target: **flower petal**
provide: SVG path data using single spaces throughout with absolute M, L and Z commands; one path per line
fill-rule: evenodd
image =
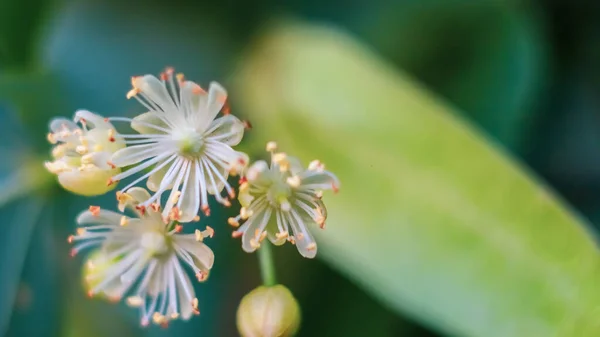
M 299 189 L 314 190 L 327 190 L 331 189 L 335 190 L 339 189 L 340 183 L 337 177 L 332 173 L 328 171 L 313 171 L 307 170 L 300 175 L 301 179 L 301 184 Z
M 226 115 L 214 120 L 211 124 L 209 130 L 212 130 L 207 136 L 208 139 L 216 141 L 232 146 L 238 145 L 243 137 L 244 131 L 244 124 L 236 117 L 232 115 Z
M 159 112 L 153 111 L 143 113 L 133 118 L 131 124 L 131 128 L 135 130 L 141 134 L 164 134 L 166 133 L 156 128 L 153 128 L 152 125 L 160 128 L 169 129 L 169 127 L 164 121 L 161 117 Z
M 200 206 L 200 193 L 199 189 L 200 184 L 205 182 L 199 181 L 199 177 L 196 176 L 196 167 L 197 163 L 194 161 L 189 164 L 187 169 L 189 170 L 186 181 L 183 186 L 181 193 L 180 202 L 180 208 L 182 213 L 180 221 L 183 222 L 188 222 L 192 221 L 197 214 Z
M 208 94 L 206 96 L 206 102 L 204 106 L 199 106 L 200 117 L 197 121 L 198 130 L 203 131 L 208 129 L 219 112 L 223 107 L 226 101 L 227 97 L 227 92 L 221 85 L 216 82 L 211 82 L 209 86 Z
M 175 104 L 172 97 L 168 92 L 166 86 L 158 79 L 152 75 L 147 75 L 135 78 L 133 81 L 134 87 L 138 88 L 138 89 L 157 105 L 161 109 L 168 114 L 170 111 L 172 115 L 172 113 L 177 111 Z
M 303 257 L 308 258 L 314 258 L 317 253 L 317 248 L 316 243 L 313 236 L 308 228 L 308 226 L 315 223 L 313 219 L 305 215 L 300 215 L 296 212 L 290 212 L 285 216 L 287 216 L 294 235 L 295 240 L 295 244 L 299 252 Z
M 110 129 L 114 129 L 113 125 L 109 122 L 105 120 L 105 118 L 99 115 L 93 113 L 87 110 L 77 110 L 75 114 L 74 120 L 77 122 L 82 121 L 88 125 L 88 127 L 91 126 L 94 128 Z
M 100 224 L 113 225 L 118 226 L 123 215 L 109 210 L 102 209 L 97 213 L 93 215 L 91 211 L 87 210 L 79 214 L 76 220 L 78 225 L 87 225 Z
M 143 145 L 136 145 L 127 147 L 119 150 L 114 153 L 111 159 L 112 163 L 117 166 L 122 167 L 138 163 L 145 160 L 150 158 L 155 157 L 165 152 L 165 149 L 159 145 L 155 144 L 145 144 Z
M 182 249 L 189 253 L 193 258 L 195 266 L 201 270 L 210 270 L 214 263 L 214 254 L 212 250 L 205 244 L 201 242 L 197 242 L 194 238 L 186 236 L 179 235 L 175 235 L 173 238 L 176 244 Z

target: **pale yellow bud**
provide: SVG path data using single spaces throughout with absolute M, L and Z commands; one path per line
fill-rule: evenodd
M 84 287 L 87 291 L 89 296 L 104 298 L 110 300 L 116 300 L 116 296 L 120 295 L 120 291 L 121 284 L 119 280 L 111 281 L 105 289 L 99 293 L 93 293 L 94 288 L 103 281 L 109 268 L 120 260 L 119 258 L 108 259 L 105 254 L 100 248 L 90 254 L 83 268 L 83 277 Z
M 255 289 L 245 296 L 241 302 L 237 312 L 237 324 L 241 337 L 289 337 L 294 336 L 297 331 L 300 324 L 300 307 L 290 291 L 284 285 L 277 285 L 270 287 L 261 286 Z

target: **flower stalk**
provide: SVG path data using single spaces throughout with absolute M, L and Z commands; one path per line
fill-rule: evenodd
M 273 286 L 277 284 L 276 277 L 275 266 L 270 243 L 266 242 L 262 244 L 260 249 L 258 249 L 258 256 L 261 273 L 261 276 L 263 281 L 263 285 L 269 287 Z

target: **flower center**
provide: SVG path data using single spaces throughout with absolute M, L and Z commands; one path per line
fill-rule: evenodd
M 169 251 L 169 244 L 165 235 L 156 231 L 150 231 L 142 234 L 141 239 L 141 245 L 147 252 L 153 256 L 163 255 Z
M 201 153 L 203 149 L 204 143 L 203 139 L 201 134 L 192 129 L 189 129 L 184 131 L 180 134 L 176 136 L 175 140 L 179 149 L 180 154 L 184 156 L 193 157 L 198 157 Z
M 283 203 L 288 203 L 288 199 L 291 194 L 291 190 L 288 184 L 284 182 L 277 181 L 272 183 L 267 192 L 267 197 L 271 204 L 279 208 Z

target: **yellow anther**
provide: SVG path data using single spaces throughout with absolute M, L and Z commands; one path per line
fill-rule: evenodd
M 127 217 L 126 216 L 122 216 L 120 220 L 120 226 L 124 226 L 128 225 L 129 222 Z
M 48 133 L 47 138 L 48 142 L 52 144 L 56 144 L 57 142 L 55 135 L 52 133 Z
M 256 249 L 260 248 L 260 245 L 255 238 L 252 238 L 249 243 L 250 243 L 251 248 Z
M 299 176 L 295 175 L 294 176 L 288 177 L 286 180 L 287 184 L 292 187 L 294 188 L 298 188 L 301 184 L 301 180 Z
M 66 152 L 65 145 L 63 144 L 55 146 L 52 150 L 52 156 L 55 158 L 60 158 L 64 156 Z
M 248 210 L 246 207 L 242 207 L 240 210 L 240 215 L 241 219 L 245 220 L 249 218 L 249 217 L 253 215 L 253 211 L 252 210 Z
M 228 218 L 228 224 L 231 226 L 236 228 L 240 226 L 239 222 L 233 217 L 229 217 L 231 218 Z
M 247 192 L 249 190 L 250 186 L 248 182 L 243 182 L 239 187 L 239 192 L 242 193 Z
M 266 151 L 271 152 L 272 152 L 276 151 L 278 147 L 276 142 L 272 141 L 269 141 L 266 146 Z
M 175 320 L 176 319 L 179 317 L 179 313 L 175 313 L 177 312 L 173 313 L 170 315 L 171 319 Z
M 197 215 L 192 219 L 193 222 L 197 222 L 200 221 L 200 217 L 201 216 Z
M 201 231 L 197 229 L 195 231 L 195 237 L 196 241 L 201 242 L 203 241 L 204 237 Z
M 130 99 L 135 96 L 139 93 L 139 90 L 135 88 L 131 89 L 126 95 L 126 98 L 129 99 Z
M 85 234 L 86 232 L 87 231 L 83 228 L 77 228 L 76 233 L 77 231 L 77 235 L 81 236 Z
M 81 145 L 76 146 L 76 149 L 75 149 L 78 154 L 83 155 L 87 153 L 88 151 L 88 150 L 87 146 Z
M 89 210 L 93 216 L 98 217 L 100 213 L 101 208 L 99 207 L 101 206 L 91 206 L 90 205 Z
M 310 162 L 309 165 L 308 169 L 312 171 L 316 171 L 321 172 L 325 169 L 325 165 L 323 163 L 318 160 L 314 160 Z
M 88 165 L 93 164 L 93 156 L 90 154 L 86 154 L 81 157 L 81 163 L 84 165 Z
M 307 250 L 311 251 L 316 249 L 316 243 L 312 242 L 314 243 L 310 243 L 306 248 Z
M 175 204 L 176 203 L 177 203 L 182 193 L 180 192 L 182 191 L 175 191 L 171 199 L 171 202 Z
M 143 303 L 144 302 L 142 298 L 138 296 L 131 296 L 126 299 L 126 303 L 130 306 L 133 307 L 140 307 Z
M 285 172 L 289 170 L 289 162 L 285 153 L 274 153 L 272 157 L 273 162 L 274 162 L 279 165 L 280 170 L 281 172 Z
M 215 232 L 213 228 L 209 226 L 206 226 L 205 232 L 204 235 L 209 237 L 212 238 L 213 238 Z
M 284 231 L 282 232 L 276 233 L 275 235 L 278 240 L 280 240 L 287 239 L 289 235 L 290 234 L 286 231 Z
M 108 140 L 111 142 L 115 142 L 116 138 L 115 140 L 115 130 L 113 129 L 108 129 L 107 134 L 108 132 Z
M 260 234 L 259 238 L 259 242 L 261 242 L 267 237 L 267 233 L 268 232 L 264 231 Z

